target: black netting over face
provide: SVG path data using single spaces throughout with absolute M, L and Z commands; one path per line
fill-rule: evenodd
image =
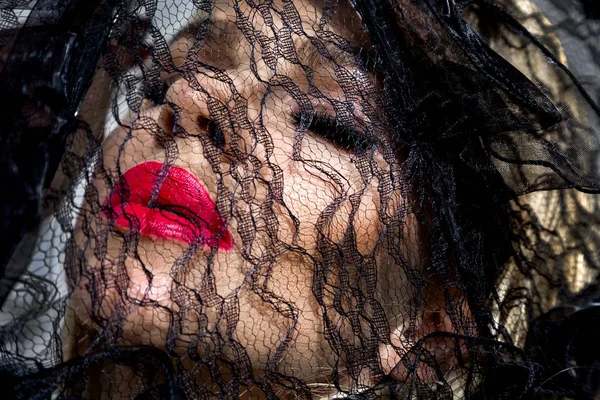
M 9 2 L 0 14 L 2 105 L 0 180 L 3 184 L 0 265 L 0 383 L 9 398 L 219 399 L 540 398 L 592 398 L 599 394 L 600 342 L 595 326 L 600 319 L 598 196 L 600 190 L 598 105 L 567 67 L 563 48 L 550 23 L 530 1 L 338 0 L 219 0 Z

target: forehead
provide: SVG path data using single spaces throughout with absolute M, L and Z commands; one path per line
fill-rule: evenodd
M 311 0 L 282 1 L 278 0 L 261 3 L 244 0 L 217 0 L 210 14 L 206 13 L 178 32 L 170 48 L 177 74 L 185 76 L 191 72 L 216 77 L 214 68 L 226 73 L 238 92 L 259 94 L 256 89 L 266 87 L 290 90 L 295 87 L 305 94 L 310 93 L 318 98 L 331 99 L 362 98 L 366 92 L 370 98 L 381 88 L 381 77 L 373 70 L 373 53 L 357 14 L 347 1 L 332 1 L 325 4 Z
M 290 1 L 280 0 L 264 1 L 216 0 L 210 14 L 203 11 L 190 19 L 189 23 L 177 32 L 171 43 L 171 49 L 178 65 L 188 55 L 197 56 L 205 60 L 210 60 L 215 67 L 230 68 L 239 66 L 250 60 L 250 56 L 264 59 L 269 57 L 273 59 L 290 61 L 290 56 L 313 70 L 323 69 L 328 59 L 340 65 L 356 67 L 356 59 L 363 59 L 362 65 L 368 65 L 363 56 L 371 52 L 371 45 L 358 16 L 347 0 L 318 1 L 312 0 L 296 0 Z
M 171 27 L 165 36 L 168 41 L 172 38 L 181 36 L 181 31 L 191 33 L 193 28 L 208 18 L 217 22 L 229 21 L 241 28 L 245 25 L 249 26 L 255 31 L 264 31 L 268 36 L 277 30 L 286 29 L 309 36 L 315 36 L 317 32 L 327 31 L 336 33 L 355 46 L 362 48 L 371 48 L 370 41 L 362 26 L 359 16 L 347 0 L 216 0 L 211 10 L 211 15 L 201 10 L 189 11 L 179 16 L 178 21 L 166 21 Z

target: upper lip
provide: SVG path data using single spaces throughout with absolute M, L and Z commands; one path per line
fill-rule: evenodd
M 105 202 L 102 212 L 108 218 L 115 221 L 116 225 L 126 228 L 136 227 L 142 235 L 181 240 L 189 244 L 198 242 L 211 247 L 228 250 L 233 246 L 233 240 L 226 226 L 208 192 L 195 176 L 183 168 L 168 165 L 153 161 L 149 161 L 137 165 L 125 172 Z

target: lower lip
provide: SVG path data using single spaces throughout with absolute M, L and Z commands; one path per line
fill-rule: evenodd
M 169 166 L 156 162 L 146 162 L 136 166 L 125 172 L 104 205 L 102 213 L 104 217 L 111 221 L 119 228 L 129 231 L 133 230 L 144 236 L 179 241 L 189 244 L 199 243 L 205 246 L 227 251 L 233 247 L 233 238 L 226 227 L 206 189 L 194 176 L 185 169 Z

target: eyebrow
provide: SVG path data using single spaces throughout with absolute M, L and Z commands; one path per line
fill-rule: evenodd
M 349 66 L 354 65 L 378 76 L 380 75 L 380 59 L 375 50 L 358 47 L 348 42 L 344 42 L 344 48 L 342 48 L 331 41 L 321 39 L 330 55 L 330 59 L 340 64 Z M 225 36 L 230 33 L 239 33 L 239 27 L 233 22 L 228 20 L 218 21 L 212 21 L 209 19 L 198 19 L 186 25 L 173 36 L 170 44 L 185 36 L 190 36 L 197 38 L 200 29 L 205 31 L 201 38 L 205 39 L 215 34 L 214 26 L 222 25 L 218 37 Z M 294 39 L 294 46 L 299 57 L 304 58 L 303 62 L 313 70 L 319 69 L 320 64 L 318 59 L 327 59 L 312 42 L 308 36 L 301 36 Z
M 325 46 L 330 55 L 329 59 L 343 65 L 355 65 L 366 70 L 368 72 L 378 75 L 379 58 L 373 50 L 369 50 L 355 46 L 350 43 L 344 43 L 344 49 L 331 42 L 324 41 Z M 296 44 L 297 52 L 306 58 L 305 63 L 314 70 L 318 69 L 319 63 L 319 59 L 327 59 L 311 41 L 307 37 L 302 37 L 296 40 L 302 43 Z

